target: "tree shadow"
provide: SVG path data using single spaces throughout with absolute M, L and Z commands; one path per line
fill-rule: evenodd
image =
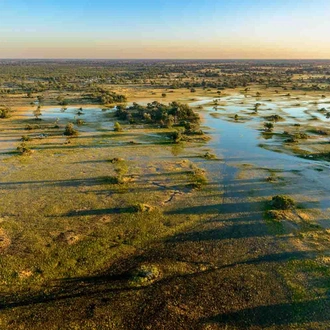
M 256 209 L 262 210 L 264 207 L 264 202 L 254 201 L 256 202 L 251 202 L 225 203 L 208 205 L 192 206 L 193 207 L 180 208 L 173 210 L 167 212 L 166 214 L 213 214 L 216 212 L 223 214 L 243 212 L 249 212 Z
M 168 242 L 184 242 L 189 241 L 189 242 L 212 241 L 228 239 L 235 239 L 257 237 L 261 237 L 270 236 L 266 228 L 262 225 L 262 221 L 258 221 L 252 222 L 251 221 L 247 223 L 235 223 L 230 226 L 226 226 L 219 228 L 215 229 L 211 229 L 203 231 L 190 232 L 176 235 L 168 240 Z M 235 219 L 232 220 L 235 221 Z
M 263 328 L 271 326 L 287 326 L 294 323 L 297 324 L 301 324 L 315 322 L 325 322 L 330 321 L 330 299 L 324 298 L 300 302 L 287 303 L 265 306 L 259 306 L 254 308 L 244 309 L 240 311 L 232 313 L 220 314 L 213 317 L 199 320 L 203 324 L 207 323 L 210 324 L 214 323 L 230 325 L 242 328 L 247 328 L 251 326 L 258 326 Z

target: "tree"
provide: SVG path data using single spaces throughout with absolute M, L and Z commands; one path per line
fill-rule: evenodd
M 270 122 L 265 122 L 267 123 L 264 123 L 265 130 L 269 132 L 272 132 L 274 127 L 274 124 Z
M 254 107 L 254 111 L 257 112 L 258 112 L 258 110 L 261 105 L 261 103 L 256 103 Z
M 34 112 L 33 113 L 35 117 L 36 120 L 41 120 L 39 117 L 42 115 L 41 110 L 41 108 L 39 104 L 38 106 Z

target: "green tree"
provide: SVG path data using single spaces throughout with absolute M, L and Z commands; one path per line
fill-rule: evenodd
M 35 109 L 33 113 L 34 115 L 36 120 L 40 120 L 40 118 L 38 117 L 42 116 L 41 110 L 41 106 L 39 104 L 37 108 L 36 109 L 36 111 Z

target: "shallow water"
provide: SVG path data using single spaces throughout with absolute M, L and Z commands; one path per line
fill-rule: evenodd
M 218 111 L 214 111 L 214 106 L 209 104 L 216 98 L 203 97 L 197 98 L 192 102 L 188 102 L 190 106 L 204 105 L 204 123 L 207 132 L 212 138 L 206 146 L 213 149 L 221 161 L 208 161 L 200 158 L 196 161 L 207 170 L 215 183 L 225 186 L 230 186 L 235 180 L 241 164 L 249 164 L 255 168 L 268 169 L 292 173 L 299 172 L 299 176 L 296 176 L 290 191 L 298 193 L 302 192 L 312 200 L 319 199 L 318 207 L 322 209 L 330 209 L 330 199 L 326 196 L 330 196 L 330 168 L 328 162 L 306 160 L 295 156 L 267 150 L 258 145 L 265 142 L 254 126 L 262 120 L 261 116 L 256 116 L 246 123 L 238 122 L 231 122 L 225 119 L 215 118 L 210 113 L 249 113 L 256 102 L 255 98 L 248 98 L 239 94 L 235 96 L 221 97 L 220 100 L 223 104 Z M 85 132 L 105 130 L 112 129 L 113 121 L 107 118 L 107 113 L 114 110 L 103 111 L 99 108 L 84 108 L 82 116 L 77 114 L 79 108 L 69 108 L 64 112 L 59 108 L 48 108 L 42 110 L 42 119 L 57 120 L 62 123 L 75 120 L 79 118 L 87 122 L 78 129 Z M 286 123 L 292 122 L 292 116 L 302 121 L 311 118 L 310 111 L 316 112 L 321 104 L 313 105 L 301 102 L 302 106 L 298 107 L 293 105 L 285 99 L 281 99 L 277 102 L 258 100 L 261 104 L 259 115 L 263 116 L 277 113 L 282 110 L 281 115 L 285 115 Z M 266 144 L 275 144 L 275 140 L 269 140 Z M 315 167 L 322 168 L 323 171 L 315 171 Z M 319 117 L 325 117 L 323 113 L 318 112 Z M 25 115 L 32 116 L 32 112 Z M 159 137 L 149 134 L 153 138 Z M 330 105 L 325 103 L 325 107 Z M 149 141 L 139 141 L 143 143 Z
M 203 161 L 201 165 L 208 170 L 213 181 L 221 178 L 223 186 L 229 186 L 233 183 L 241 165 L 246 164 L 252 165 L 255 168 L 268 169 L 292 173 L 294 184 L 288 183 L 289 187 L 285 188 L 285 193 L 302 194 L 315 206 L 315 200 L 318 200 L 316 208 L 324 210 L 330 208 L 330 167 L 328 163 L 323 161 L 314 161 L 300 158 L 295 156 L 263 149 L 259 145 L 262 141 L 259 131 L 252 127 L 251 122 L 242 123 L 240 122 L 232 122 L 219 118 L 215 118 L 210 114 L 215 111 L 210 107 L 205 107 L 206 113 L 204 113 L 205 124 L 207 133 L 211 135 L 212 139 L 208 144 L 222 161 L 221 162 Z M 292 115 L 304 117 L 306 108 L 302 107 L 290 108 Z M 228 106 L 223 108 L 235 109 L 233 108 L 239 108 L 230 97 L 226 99 Z M 322 226 L 330 226 L 330 220 L 323 220 Z M 201 100 L 199 104 L 206 104 L 210 101 L 205 100 Z M 315 168 L 321 168 L 323 171 L 316 171 Z M 265 182 L 264 185 L 273 185 Z M 257 118 L 252 121 L 261 120 Z M 222 171 L 222 175 L 218 174 Z

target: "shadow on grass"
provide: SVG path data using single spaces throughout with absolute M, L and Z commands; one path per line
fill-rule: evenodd
M 136 210 L 135 211 L 133 207 L 124 207 L 120 208 L 116 208 L 100 209 L 91 210 L 75 211 L 70 212 L 64 215 L 65 216 L 80 216 L 99 215 L 119 214 L 128 213 L 137 213 Z
M 277 304 L 279 305 L 259 306 L 254 308 L 246 309 L 237 312 L 217 315 L 213 317 L 205 319 L 201 319 L 199 323 L 231 325 L 241 328 L 246 328 L 252 326 L 257 326 L 262 328 L 278 326 L 288 326 L 291 324 L 301 324 L 315 322 L 325 322 L 330 321 L 330 299 L 322 298 L 314 300 L 300 302 Z
M 114 294 L 129 291 L 137 291 L 152 287 L 161 291 L 163 286 L 176 285 L 177 281 L 189 283 L 190 280 L 197 279 L 215 272 L 220 272 L 225 269 L 232 269 L 236 270 L 238 266 L 248 265 L 252 265 L 256 266 L 265 263 L 272 263 L 285 262 L 293 260 L 300 260 L 312 258 L 310 252 L 297 251 L 266 255 L 256 258 L 240 262 L 224 265 L 209 269 L 192 273 L 175 275 L 163 278 L 145 287 L 134 286 L 128 282 L 132 279 L 132 272 L 138 265 L 148 262 L 157 262 L 167 256 L 167 249 L 157 251 L 153 250 L 142 255 L 137 255 L 125 260 L 121 260 L 117 264 L 113 265 L 112 269 L 100 275 L 92 276 L 62 279 L 54 281 L 50 287 L 48 285 L 47 294 L 41 290 L 33 295 L 29 292 L 28 296 L 2 295 L 0 302 L 0 310 L 10 309 L 14 308 L 54 302 L 58 302 L 78 298 L 88 297 L 88 299 L 95 298 L 99 299 L 112 293 Z M 259 309 L 250 309 L 252 310 L 243 311 L 236 313 L 220 315 L 207 319 L 201 320 L 201 322 L 239 322 L 246 322 L 251 319 L 252 324 L 268 325 L 268 322 L 282 324 L 280 315 L 269 314 L 267 320 L 261 321 L 254 313 Z M 260 305 L 260 311 L 264 313 L 271 313 L 272 307 L 268 309 Z M 287 312 L 291 313 L 289 304 L 285 304 Z

